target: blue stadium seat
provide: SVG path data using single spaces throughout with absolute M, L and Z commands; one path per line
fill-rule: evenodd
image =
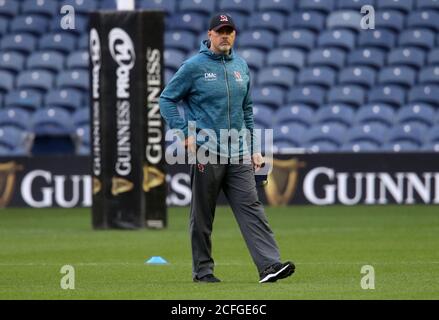
M 18 147 L 11 149 L 5 146 L 0 145 L 0 156 L 3 157 L 17 157 L 29 155 L 28 154 L 25 149 Z
M 290 147 L 299 147 L 301 144 L 306 131 L 306 127 L 298 124 L 283 124 L 281 125 L 275 125 L 273 132 L 273 138 L 274 144 L 278 145 L 282 142 L 286 142 L 290 144 Z
M 297 148 L 290 142 L 280 140 L 282 141 L 274 141 L 273 144 L 273 153 L 276 154 L 289 154 L 297 152 L 293 149 Z
M 439 126 L 433 126 L 428 130 L 426 134 L 426 139 L 424 139 L 428 142 L 434 142 L 439 143 Z
M 430 104 L 439 107 L 439 86 L 437 85 L 417 85 L 410 90 L 409 95 L 408 102 L 412 103 L 413 102 L 422 102 Z
M 76 143 L 76 154 L 79 155 L 89 155 L 91 151 L 91 141 L 90 126 L 84 126 L 86 127 L 81 127 L 76 129 L 75 131 Z
M 355 35 L 353 31 L 340 29 L 334 30 L 328 30 L 321 32 L 317 39 L 317 43 L 319 47 L 329 47 L 338 48 L 342 49 L 346 51 L 350 51 L 355 48 L 356 38 L 355 40 Z
M 5 18 L 0 16 L 0 36 L 6 35 L 9 28 L 9 24 L 8 19 Z
M 303 146 L 303 147 L 307 149 L 308 152 L 313 153 L 331 153 L 338 152 L 339 150 L 339 145 L 332 142 L 326 141 L 317 141 L 315 142 L 308 143 Z
M 377 29 L 373 30 L 366 30 L 359 33 L 358 44 L 361 47 L 372 47 L 381 49 L 388 50 L 395 46 L 396 40 L 395 33 L 387 29 Z
M 166 67 L 172 69 L 176 71 L 178 70 L 185 59 L 185 54 L 178 50 L 170 49 L 165 49 L 164 54 L 164 62 Z
M 97 1 L 93 0 L 66 0 L 62 2 L 62 6 L 66 5 L 70 5 L 74 7 L 75 11 L 75 13 L 84 14 L 88 14 L 89 12 L 97 9 Z
M 60 108 L 72 113 L 84 106 L 83 105 L 83 99 L 81 91 L 74 89 L 55 89 L 50 91 L 46 94 L 45 101 L 45 107 L 51 107 Z
M 302 126 L 309 127 L 314 121 L 314 109 L 307 105 L 299 104 L 294 105 L 289 105 L 283 106 L 276 111 L 275 118 L 275 122 L 280 125 L 285 124 L 298 124 Z
M 90 146 L 91 138 L 90 133 L 91 133 L 90 129 L 90 124 L 88 123 L 81 126 L 74 126 L 74 136 L 77 147 L 78 148 L 84 145 L 88 147 Z
M 363 6 L 368 5 L 374 6 L 375 4 L 375 0 L 338 0 L 337 8 L 340 9 L 346 9 L 355 10 L 359 12 Z
M 259 122 L 255 122 L 255 127 L 253 128 L 260 130 L 268 129 Z
M 309 51 L 315 47 L 316 37 L 315 33 L 309 30 L 303 29 L 296 29 L 292 30 L 289 30 L 281 32 L 278 37 L 278 46 L 282 48 L 296 48 L 304 50 Z
M 22 33 L 18 34 L 14 34 L 6 35 L 1 39 L 0 46 L 1 51 L 18 51 L 22 53 L 27 54 L 34 51 L 36 47 L 37 41 L 35 36 L 29 34 Z
M 86 33 L 79 37 L 77 47 L 78 45 L 77 50 L 89 50 L 89 37 L 88 33 Z
M 174 14 L 177 10 L 177 3 L 180 1 L 174 0 L 140 0 L 142 1 L 137 1 L 138 8 L 141 9 L 148 9 L 163 10 L 168 16 Z
M 426 142 L 428 143 L 424 143 L 421 148 L 420 151 L 427 152 L 439 152 L 439 142 Z
M 413 12 L 408 15 L 407 22 L 407 28 L 427 28 L 434 32 L 438 32 L 439 30 L 439 12 L 436 12 L 432 10 L 423 10 L 421 11 Z
M 281 88 L 287 89 L 294 85 L 295 72 L 288 68 L 284 67 L 268 67 L 259 71 L 257 78 L 257 82 L 259 86 L 269 86 L 273 85 L 283 87 Z
M 388 67 L 384 68 L 379 72 L 378 79 L 378 83 L 382 85 L 399 85 L 403 86 L 407 88 L 413 86 L 416 80 L 416 72 L 412 68 L 404 66 L 399 67 Z
M 382 152 L 393 152 L 397 153 L 402 152 L 418 152 L 419 150 L 419 145 L 409 141 L 403 141 L 399 142 L 390 142 L 383 145 L 380 150 Z
M 434 47 L 435 43 L 435 35 L 433 31 L 426 29 L 409 29 L 411 30 L 406 30 L 399 34 L 399 46 L 411 46 L 418 47 L 425 50 L 429 50 Z
M 19 13 L 20 9 L 20 1 L 14 0 L 3 0 L 5 1 L 0 1 L 0 16 L 11 18 L 15 17 Z
M 376 13 L 375 27 L 378 29 L 388 29 L 391 31 L 398 33 L 404 28 L 404 14 L 399 11 L 391 10 L 384 10 L 386 11 L 381 11 Z
M 345 85 L 343 86 L 339 86 L 333 87 L 329 90 L 328 95 L 328 100 L 327 98 L 328 103 L 335 104 L 335 103 L 346 104 L 350 105 L 356 108 L 360 106 L 365 103 L 366 97 L 366 91 L 361 87 L 357 85 Z
M 79 108 L 73 115 L 73 124 L 75 128 L 90 126 L 91 122 L 90 115 L 90 108 Z
M 30 127 L 30 114 L 22 109 L 9 108 L 0 110 L 0 127 L 11 126 L 23 131 L 29 131 Z
M 20 129 L 10 126 L 6 126 L 4 127 L 0 127 L 0 146 L 5 147 L 11 151 L 18 147 L 25 147 L 28 142 L 28 134 L 24 131 Z
M 268 51 L 272 50 L 275 46 L 275 36 L 272 32 L 265 30 L 259 29 L 261 30 L 248 30 L 243 32 L 240 36 L 238 42 L 240 49 L 244 49 L 251 48 L 263 50 Z
M 397 117 L 397 122 L 402 124 L 406 124 L 419 123 L 428 126 L 434 125 L 435 119 L 435 109 L 431 106 L 427 104 L 418 103 L 414 104 L 405 105 L 398 110 Z
M 7 92 L 13 89 L 14 88 L 15 80 L 14 74 L 8 71 L 0 70 L 0 93 L 3 92 Z
M 59 2 L 58 2 L 54 0 L 27 0 L 23 2 L 21 7 L 22 13 L 27 14 L 36 14 L 44 16 L 50 18 L 60 13 L 59 6 Z
M 281 13 L 273 12 L 255 12 L 249 17 L 248 22 L 248 29 L 258 30 L 262 29 L 263 30 L 267 30 L 275 33 L 279 33 L 285 29 L 285 17 Z
M 359 85 L 365 88 L 370 88 L 375 84 L 376 78 L 376 72 L 373 68 L 365 66 L 357 66 L 353 67 L 349 67 L 341 70 L 339 74 L 339 84 L 347 85 L 351 84 L 355 85 Z
M 262 51 L 257 49 L 253 49 L 249 48 L 251 49 L 237 50 L 238 55 L 243 57 L 246 61 L 249 67 L 250 68 L 254 70 L 258 70 L 264 66 L 265 64 L 265 53 Z
M 395 107 L 398 107 L 404 104 L 406 100 L 406 94 L 405 90 L 398 86 L 388 85 L 384 86 L 380 86 L 372 88 L 369 92 L 369 103 L 382 103 L 389 104 Z
M 88 16 L 83 16 L 75 12 L 74 28 L 70 28 L 66 29 L 65 23 L 63 23 L 64 15 L 61 14 L 57 15 L 51 20 L 49 28 L 51 33 L 63 33 L 72 34 L 77 36 L 81 36 L 85 33 L 88 33 Z
M 326 91 L 320 87 L 316 86 L 297 86 L 291 88 L 287 98 L 287 103 L 296 104 L 300 104 L 302 103 L 310 106 L 316 109 L 320 107 L 324 103 L 326 95 Z
M 419 72 L 419 83 L 422 84 L 439 84 L 439 66 L 430 66 L 432 67 L 427 67 L 423 69 Z
M 261 104 L 269 106 L 275 109 L 281 106 L 285 101 L 285 90 L 275 86 L 264 86 L 262 87 L 257 87 L 253 89 L 252 94 L 252 99 L 255 104 Z
M 182 50 L 187 53 L 194 49 L 195 46 L 199 45 L 199 43 L 195 43 L 196 39 L 192 32 L 186 31 L 166 31 L 164 41 L 166 49 L 175 49 Z M 206 37 L 206 32 L 201 33 Z
M 342 125 L 338 124 L 318 124 L 311 127 L 305 134 L 304 140 L 309 144 L 310 143 L 314 144 L 320 142 L 328 142 L 337 146 L 341 146 L 346 138 L 346 127 Z
M 99 3 L 99 7 L 100 9 L 109 10 L 116 10 L 117 8 L 117 0 L 101 0 Z M 137 1 L 136 3 L 138 3 Z
M 5 108 L 14 108 L 24 110 L 27 112 L 33 112 L 41 107 L 43 100 L 42 95 L 39 91 L 31 90 L 16 90 L 8 93 L 5 98 Z
M 249 17 L 245 14 L 238 12 L 233 12 L 232 17 L 236 28 L 238 33 L 240 33 L 245 30 L 247 29 L 247 24 Z
M 349 129 L 346 134 L 346 139 L 348 142 L 357 143 L 364 142 L 371 143 L 377 146 L 382 145 L 387 140 L 387 136 L 390 129 L 385 125 L 378 123 L 373 123 L 369 123 L 357 125 L 354 126 Z
M 13 19 L 10 23 L 10 28 L 11 32 L 16 33 L 29 33 L 34 35 L 39 36 L 46 32 L 48 27 L 48 22 L 47 18 L 45 18 L 35 15 L 27 15 L 23 16 L 18 16 Z
M 316 10 L 326 14 L 334 10 L 335 8 L 335 0 L 327 0 L 323 1 L 319 0 L 299 0 L 298 8 L 303 11 L 308 10 Z
M 6 70 L 15 74 L 23 70 L 25 59 L 24 55 L 20 53 L 16 52 L 13 52 L 8 51 L 4 52 L 0 52 L 0 69 L 2 70 Z
M 88 142 L 82 142 L 82 144 L 80 144 L 76 151 L 76 154 L 80 156 L 89 156 L 91 152 L 91 145 L 89 144 L 85 144 Z M 84 136 L 86 136 L 86 133 L 84 133 Z M 86 130 L 90 130 L 89 128 Z
M 220 11 L 224 12 L 239 12 L 248 15 L 255 11 L 256 5 L 256 1 L 254 0 L 244 0 L 246 1 L 238 0 L 220 0 L 219 5 L 219 7 Z
M 426 56 L 424 50 L 418 48 L 410 47 L 405 48 L 396 48 L 389 52 L 388 57 L 388 65 L 405 65 L 419 69 L 424 65 Z
M 169 30 L 180 30 L 184 31 L 184 30 L 192 32 L 195 34 L 199 34 L 202 32 L 208 30 L 205 21 L 205 16 L 197 13 L 179 13 L 171 16 L 169 23 Z
M 317 85 L 326 88 L 330 87 L 334 85 L 336 81 L 336 75 L 335 71 L 331 68 L 322 66 L 323 67 L 315 67 L 305 68 L 301 70 L 298 76 L 298 83 L 302 85 Z
M 326 66 L 331 67 L 338 70 L 342 68 L 345 64 L 346 57 L 346 53 L 341 49 L 329 48 L 322 48 L 318 49 L 315 49 L 310 52 L 308 56 L 308 66 Z
M 360 124 L 369 123 L 377 123 L 382 124 L 388 127 L 392 126 L 395 120 L 395 109 L 390 105 L 382 103 L 378 103 L 376 104 L 367 104 L 360 107 L 357 112 L 355 121 Z
M 323 106 L 316 111 L 315 118 L 316 123 L 325 124 L 331 123 L 335 123 L 340 124 L 346 127 L 351 126 L 354 121 L 355 113 L 354 109 L 351 106 L 343 104 L 335 104 Z
M 380 49 L 374 48 L 362 48 L 360 49 L 356 49 L 349 53 L 347 60 L 349 65 L 362 66 L 372 67 L 376 69 L 379 69 L 384 66 L 386 57 L 386 55 L 384 51 Z
M 388 142 L 396 143 L 407 142 L 405 141 L 411 142 L 420 146 L 422 145 L 424 139 L 427 132 L 427 128 L 425 125 L 399 124 L 391 128 L 389 132 L 388 138 Z
M 60 71 L 64 69 L 64 55 L 58 52 L 52 51 L 42 51 L 31 54 L 28 58 L 27 61 L 27 68 L 33 70 L 31 69 L 38 70 L 47 70 L 55 73 Z
M 59 73 L 57 79 L 57 84 L 58 88 L 69 88 L 78 89 L 87 92 L 89 87 L 89 72 L 84 70 L 76 69 L 78 70 L 74 70 L 64 71 Z
M 88 71 L 89 65 L 89 55 L 88 51 L 84 50 L 79 51 L 71 52 L 67 58 L 66 64 L 68 69 L 75 69 L 80 68 L 87 69 Z
M 73 131 L 73 125 L 72 118 L 70 113 L 62 109 L 56 108 L 50 108 L 39 109 L 33 116 L 33 129 L 36 135 L 49 135 L 53 136 L 62 135 L 70 135 Z
M 58 51 L 62 53 L 67 54 L 75 50 L 76 44 L 76 37 L 72 34 L 61 32 L 57 33 L 49 34 L 41 37 L 39 41 L 39 50 L 51 50 Z M 88 42 L 87 47 L 88 49 Z
M 289 17 L 287 21 L 287 29 L 296 29 L 301 28 L 308 29 L 314 32 L 318 33 L 325 28 L 326 22 L 326 17 L 324 14 L 314 11 L 306 11 L 302 12 L 293 12 Z
M 70 113 L 64 110 L 56 108 L 47 108 L 38 110 L 34 115 L 32 123 L 33 125 L 33 132 L 35 132 L 35 137 L 31 151 L 33 155 L 50 154 L 73 154 L 75 151 L 75 145 L 73 139 L 74 128 L 72 123 L 72 119 Z
M 417 0 L 417 4 L 416 8 L 419 9 L 428 9 L 439 10 L 439 3 L 436 1 L 438 0 Z
M 379 9 L 387 9 L 398 10 L 404 13 L 408 13 L 409 12 L 413 9 L 414 5 L 414 1 L 412 0 L 377 0 L 376 2 L 378 10 Z
M 295 9 L 295 5 L 294 1 L 288 0 L 259 0 L 258 3 L 258 11 L 262 12 L 271 11 L 276 11 L 281 13 L 285 15 L 289 15 Z
M 380 147 L 379 146 L 379 145 L 374 143 L 365 141 L 360 141 L 362 142 L 348 142 L 343 144 L 339 150 L 340 152 L 355 153 L 376 152 L 378 152 Z
M 19 74 L 17 78 L 17 89 L 33 89 L 45 92 L 49 90 L 53 87 L 54 82 L 54 78 L 51 72 L 40 70 L 36 70 L 32 71 L 24 71 Z
M 340 11 L 336 11 L 330 14 L 327 19 L 327 29 L 349 29 L 353 31 L 359 31 L 361 27 L 362 16 L 359 11 L 347 10 Z
M 271 107 L 263 105 L 254 104 L 253 109 L 254 119 L 255 125 L 259 126 L 261 128 L 272 128 L 273 126 L 273 110 Z
M 305 64 L 305 55 L 300 50 L 294 49 L 275 49 L 271 50 L 267 57 L 267 64 L 270 66 L 283 66 L 292 68 L 296 70 L 301 69 Z
M 215 0 L 182 0 L 180 1 L 179 2 L 179 8 L 180 12 L 197 12 L 201 14 L 208 15 L 212 14 L 212 12 L 215 12 L 216 8 L 216 4 Z

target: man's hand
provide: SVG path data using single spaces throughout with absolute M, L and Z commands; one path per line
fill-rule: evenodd
M 195 154 L 196 152 L 196 144 L 194 136 L 189 136 L 184 142 L 184 146 L 186 147 L 189 152 Z
M 265 162 L 265 161 L 261 153 L 256 153 L 252 155 L 252 164 L 255 171 L 256 172 L 257 172 L 261 169 Z

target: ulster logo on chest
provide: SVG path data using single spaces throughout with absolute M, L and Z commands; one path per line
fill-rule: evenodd
M 238 71 L 234 71 L 235 80 L 238 82 L 242 82 L 243 80 L 243 79 L 240 72 Z

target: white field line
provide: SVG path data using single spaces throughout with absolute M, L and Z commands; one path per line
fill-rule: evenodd
M 73 266 L 84 267 L 114 266 L 138 266 L 147 265 L 146 263 L 138 262 L 80 262 L 78 263 L 66 261 L 68 262 L 52 263 L 31 262 L 27 263 L 0 263 L 0 267 L 41 267 L 60 266 L 65 264 L 69 264 Z M 365 265 L 363 264 L 376 265 L 432 265 L 439 264 L 439 261 L 406 261 L 384 262 L 363 261 L 359 262 L 295 262 L 296 265 Z M 251 263 L 231 262 L 218 262 L 214 265 L 221 266 L 248 266 L 252 265 Z M 191 263 L 176 263 L 170 262 L 163 266 L 191 266 Z

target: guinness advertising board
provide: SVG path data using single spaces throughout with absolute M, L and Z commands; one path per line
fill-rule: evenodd
M 277 155 L 273 162 L 273 169 L 268 178 L 268 183 L 260 194 L 262 201 L 273 206 L 283 206 L 293 204 L 331 205 L 335 204 L 350 205 L 421 204 L 439 204 L 439 154 L 429 153 L 399 153 L 323 154 L 285 155 Z
M 263 187 L 258 188 L 259 196 L 263 204 L 271 206 L 306 205 L 384 205 L 391 204 L 410 205 L 414 204 L 429 205 L 439 205 L 439 153 L 375 154 L 364 154 L 324 154 L 280 155 L 274 156 L 273 169 L 268 178 L 268 183 Z M 55 157 L 45 158 L 0 158 L 0 207 L 32 207 L 36 208 L 55 207 L 71 208 L 92 206 L 92 189 L 94 185 L 89 169 L 92 161 L 87 157 Z M 167 167 L 165 178 L 166 192 L 163 206 L 189 206 L 191 199 L 189 168 L 184 165 L 173 165 Z M 221 194 L 217 203 L 227 205 L 225 197 Z M 157 176 L 152 175 L 150 179 L 154 182 Z
M 92 170 L 93 192 L 92 218 L 94 228 L 99 229 L 113 228 L 122 229 L 135 229 L 145 227 L 162 228 L 166 226 L 166 182 L 164 178 L 164 158 L 160 151 L 164 148 L 163 126 L 159 111 L 157 116 L 155 106 L 162 89 L 163 62 L 163 13 L 142 11 L 104 11 L 90 13 L 90 59 L 92 139 Z
M 92 224 L 94 228 L 106 229 L 108 226 L 108 222 L 105 205 L 108 205 L 105 200 L 105 193 L 109 187 L 107 179 L 104 181 L 103 171 L 104 167 L 108 167 L 107 158 L 103 153 L 103 146 L 106 142 L 106 133 L 107 126 L 102 126 L 102 113 L 106 110 L 103 110 L 101 102 L 101 88 L 103 72 L 102 72 L 102 41 L 101 36 L 98 32 L 100 29 L 101 16 L 93 12 L 90 16 L 89 50 L 90 80 L 90 98 L 91 104 L 90 109 L 91 129 L 91 151 L 92 157 L 91 168 L 93 201 L 92 214 Z

